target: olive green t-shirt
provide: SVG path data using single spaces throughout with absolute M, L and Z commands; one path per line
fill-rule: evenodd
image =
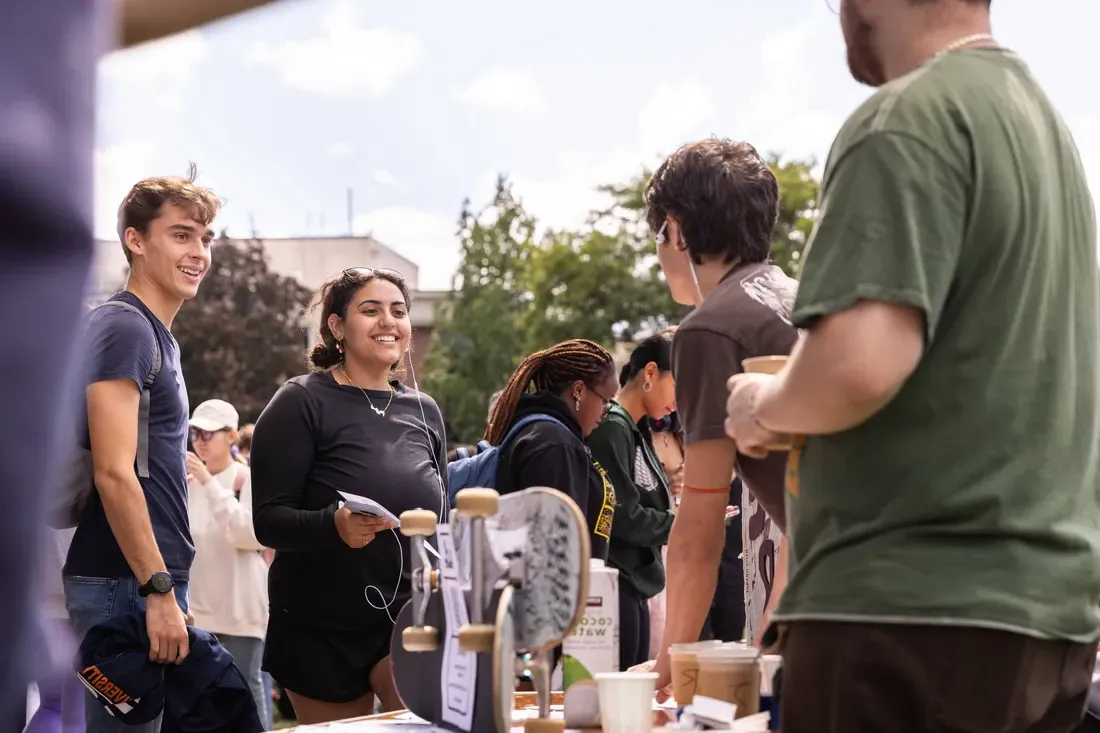
M 926 344 L 920 364 L 892 401 L 864 424 L 838 434 L 808 438 L 790 456 L 787 485 L 793 571 L 777 618 L 967 625 L 1009 630 L 1043 638 L 1095 642 L 1100 628 L 1100 395 L 1098 389 L 1100 310 L 1095 213 L 1080 159 L 1068 129 L 1022 61 L 1010 51 L 990 48 L 950 52 L 880 89 L 843 125 L 826 164 L 819 218 L 809 246 L 792 319 L 802 329 L 863 299 L 908 304 L 926 313 Z

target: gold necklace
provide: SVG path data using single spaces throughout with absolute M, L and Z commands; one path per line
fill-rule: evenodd
M 375 406 L 363 388 L 353 381 L 341 365 L 339 369 L 344 378 L 353 386 L 358 388 L 366 399 L 372 411 L 381 417 L 385 417 L 386 413 L 390 407 L 394 395 L 394 391 L 391 385 L 387 385 L 389 388 L 389 399 L 385 407 L 380 409 Z

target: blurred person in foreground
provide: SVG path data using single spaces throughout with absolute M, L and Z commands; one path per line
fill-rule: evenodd
M 47 0 L 28 4 L 6 4 L 0 37 L 0 217 L 5 223 L 0 255 L 4 280 L 0 292 L 0 312 L 34 314 L 34 329 L 15 324 L 0 340 L 0 401 L 4 406 L 0 444 L 0 464 L 6 466 L 0 489 L 7 511 L 0 513 L 0 556 L 11 559 L 0 572 L 0 628 L 5 629 L 0 654 L 0 720 L 19 719 L 25 710 L 26 661 L 32 653 L 26 646 L 34 607 L 33 578 L 38 566 L 32 559 L 47 531 L 44 522 L 48 498 L 58 479 L 73 409 L 72 391 L 79 388 L 76 370 L 81 314 L 94 255 L 93 218 L 93 155 L 95 144 L 95 84 L 97 60 L 112 46 L 112 24 L 119 23 L 126 44 L 152 40 L 262 4 L 267 0 L 125 0 L 117 5 L 95 0 Z
M 777 613 L 784 660 L 782 726 L 785 733 L 972 731 L 1064 733 L 1080 721 L 1093 671 L 1100 628 L 1100 428 L 1097 343 L 1100 338 L 1095 213 L 1079 154 L 1066 125 L 1021 58 L 991 37 L 989 0 L 843 0 L 840 19 L 853 76 L 879 90 L 848 119 L 834 143 L 824 175 L 820 212 L 804 263 L 792 321 L 806 331 L 780 376 L 738 375 L 730 379 L 727 429 L 742 451 L 758 455 L 777 432 L 799 436 L 790 458 L 787 486 L 793 572 Z

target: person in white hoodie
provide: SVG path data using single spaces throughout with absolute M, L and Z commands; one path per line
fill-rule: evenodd
M 265 549 L 256 539 L 253 528 L 250 468 L 232 457 L 232 449 L 238 438 L 239 417 L 235 407 L 222 400 L 209 400 L 196 407 L 190 421 L 190 436 L 194 452 L 188 453 L 190 527 L 196 550 L 191 572 L 190 607 L 196 626 L 216 634 L 220 642 L 233 656 L 238 668 L 248 681 L 256 701 L 258 713 L 267 730 L 271 729 L 261 670 L 264 637 L 268 621 L 267 565 L 261 553 Z

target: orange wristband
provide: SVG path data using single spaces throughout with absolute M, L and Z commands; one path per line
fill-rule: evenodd
M 729 487 L 705 489 L 687 486 L 682 487 L 684 492 L 704 494 L 728 494 L 730 490 Z

